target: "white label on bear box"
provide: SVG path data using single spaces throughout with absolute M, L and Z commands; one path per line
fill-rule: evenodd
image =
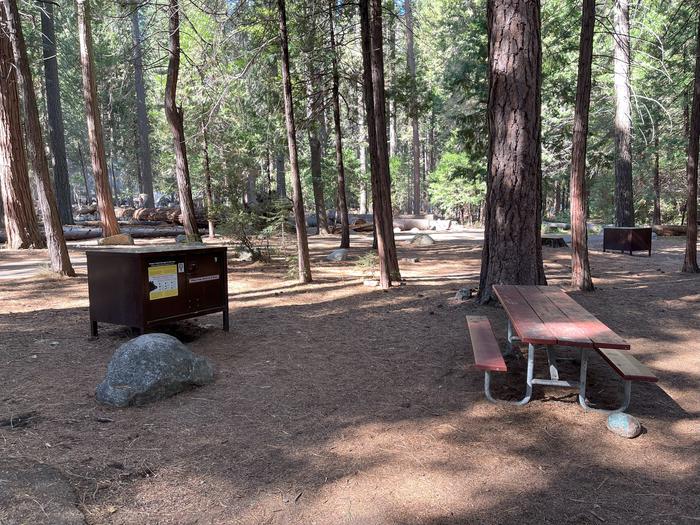
M 219 279 L 219 275 L 217 274 L 218 275 L 213 275 L 203 276 L 199 277 L 189 278 L 189 283 L 197 283 L 210 281 L 214 281 Z

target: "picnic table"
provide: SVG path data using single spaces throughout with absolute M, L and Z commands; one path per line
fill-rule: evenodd
M 515 403 L 522 406 L 531 400 L 533 385 L 541 385 L 579 389 L 579 403 L 583 408 L 611 412 L 624 411 L 629 406 L 632 381 L 657 381 L 656 377 L 648 368 L 629 353 L 630 346 L 627 342 L 560 289 L 548 286 L 495 285 L 494 290 L 508 317 L 507 344 L 528 344 L 528 355 L 525 397 Z M 621 405 L 613 410 L 602 410 L 589 405 L 586 396 L 586 380 L 590 352 L 598 353 L 624 382 L 624 398 Z M 490 391 L 491 373 L 508 371 L 487 317 L 466 316 L 477 368 L 485 371 L 485 393 L 488 400 L 496 402 Z M 560 379 L 556 347 L 572 349 L 580 354 L 579 381 Z M 547 356 L 549 368 L 549 378 L 534 378 L 535 349 L 543 348 Z

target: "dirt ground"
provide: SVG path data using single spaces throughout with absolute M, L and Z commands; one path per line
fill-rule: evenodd
M 573 390 L 535 388 L 534 400 L 525 407 L 492 405 L 483 396 L 483 374 L 474 369 L 463 316 L 477 312 L 490 318 L 503 343 L 506 315 L 500 307 L 481 307 L 452 299 L 457 289 L 477 283 L 481 243 L 465 234 L 435 234 L 436 245 L 417 249 L 399 240 L 399 257 L 419 257 L 419 262 L 401 264 L 406 284 L 386 292 L 364 286 L 355 262 L 370 247 L 368 237 L 354 237 L 349 262 L 331 263 L 324 260 L 338 238 L 312 237 L 314 284 L 299 286 L 287 278 L 284 265 L 229 261 L 231 333 L 223 333 L 217 314 L 167 328 L 216 364 L 216 383 L 141 408 L 111 409 L 97 404 L 93 395 L 114 350 L 131 336 L 126 329 L 102 324 L 99 339 L 89 339 L 87 280 L 84 265 L 75 279 L 54 279 L 45 272 L 0 281 L 0 419 L 23 413 L 36 413 L 24 428 L 0 428 L 0 455 L 45 462 L 65 473 L 74 488 L 87 524 L 242 524 L 697 523 L 700 519 L 700 276 L 680 274 L 684 239 L 658 239 L 651 258 L 592 251 L 596 293 L 571 295 L 632 344 L 632 353 L 658 373 L 659 383 L 635 385 L 629 412 L 641 419 L 646 431 L 633 441 L 623 439 L 606 430 L 604 414 L 582 412 Z M 619 392 L 619 381 L 597 358 L 589 369 L 590 400 L 613 405 Z M 545 249 L 548 283 L 567 287 L 570 257 L 567 249 Z M 495 390 L 503 397 L 517 396 L 524 386 L 522 362 L 497 382 Z M 43 255 L 0 250 L 0 267 L 20 267 L 24 259 Z M 544 373 L 543 354 L 538 354 L 539 374 Z

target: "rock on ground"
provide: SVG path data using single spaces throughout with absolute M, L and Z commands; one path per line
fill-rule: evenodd
M 103 382 L 97 387 L 96 394 L 97 400 L 104 404 L 120 407 L 142 404 L 169 397 L 194 386 L 204 385 L 213 382 L 213 368 L 208 360 L 189 351 L 186 346 L 173 336 L 156 333 L 142 335 L 120 346 L 111 359 Z
M 343 261 L 347 260 L 348 256 L 348 249 L 342 248 L 341 249 L 337 249 L 331 252 L 326 258 L 329 261 L 337 262 L 339 261 Z
M 413 237 L 410 242 L 414 245 L 419 246 L 427 246 L 435 244 L 435 240 L 428 234 L 423 233 L 419 233 Z
M 620 412 L 609 414 L 607 421 L 607 428 L 616 435 L 629 439 L 637 437 L 642 431 L 642 426 L 639 420 L 633 416 Z
M 0 522 L 4 525 L 85 525 L 83 514 L 76 508 L 77 500 L 74 491 L 62 473 L 52 466 L 23 458 L 1 458 L 0 463 Z

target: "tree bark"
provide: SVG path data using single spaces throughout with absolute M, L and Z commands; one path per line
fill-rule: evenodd
M 135 2 L 132 7 L 131 16 L 133 52 L 134 84 L 136 99 L 136 106 L 138 149 L 138 161 L 142 191 L 147 196 L 143 207 L 154 207 L 153 178 L 150 145 L 150 130 L 146 102 L 146 96 L 143 69 L 142 47 L 140 27 L 139 4 Z
M 21 26 L 16 0 L 3 0 L 4 11 L 7 18 L 7 27 L 13 50 L 17 72 L 18 83 L 22 91 L 22 98 L 27 125 L 26 128 L 31 162 L 36 182 L 36 188 L 50 260 L 51 270 L 60 275 L 75 276 L 71 263 L 63 233 L 61 221 L 51 180 L 42 134 L 39 114 L 24 37 Z
M 282 83 L 284 102 L 286 127 L 293 192 L 293 208 L 296 226 L 296 231 L 298 254 L 298 262 L 299 282 L 308 283 L 312 281 L 310 265 L 308 243 L 302 191 L 298 162 L 295 121 L 293 110 L 292 87 L 290 75 L 290 67 L 285 0 L 277 0 L 279 18 L 280 38 L 282 62 Z
M 416 215 L 420 214 L 421 208 L 421 148 L 417 101 L 416 68 L 414 42 L 412 5 L 412 0 L 404 0 L 404 6 L 406 21 L 406 32 L 407 64 L 409 75 L 410 85 L 409 108 L 412 130 L 412 162 L 413 184 L 412 212 Z
M 542 259 L 541 238 L 541 167 L 540 146 L 541 118 L 540 114 L 541 72 L 540 1 L 522 0 L 488 0 L 489 57 L 489 93 L 488 104 L 489 150 L 484 242 L 478 300 L 483 304 L 495 298 L 492 288 L 493 284 L 512 284 L 533 285 L 546 284 Z
M 177 106 L 176 99 L 177 85 L 179 73 L 180 55 L 180 34 L 179 29 L 180 21 L 178 0 L 169 0 L 168 6 L 169 28 L 169 42 L 168 49 L 169 55 L 165 91 L 165 112 L 173 137 L 176 165 L 176 175 L 180 205 L 186 235 L 189 240 L 200 240 L 197 226 L 192 195 L 184 129 L 184 117 L 182 108 Z
M 284 165 L 285 161 L 284 152 L 278 152 L 276 156 L 276 193 L 279 198 L 287 199 L 286 188 L 285 169 Z
M 381 0 L 360 0 L 359 4 L 362 39 L 364 84 L 372 185 L 375 234 L 380 264 L 380 286 L 384 289 L 390 288 L 393 280 L 400 280 L 400 276 L 394 239 L 391 202 L 390 179 L 385 104 Z
M 366 183 L 367 173 L 366 144 L 365 121 L 363 108 L 364 104 L 362 91 L 358 89 L 358 125 L 359 131 L 358 136 L 359 150 L 358 154 L 359 166 L 359 214 L 367 214 L 368 207 L 367 198 L 367 185 Z
M 632 177 L 632 159 L 631 138 L 632 126 L 631 103 L 630 70 L 631 59 L 630 44 L 629 8 L 628 0 L 614 0 L 614 30 L 613 34 L 614 50 L 615 132 L 616 157 L 615 162 L 615 221 L 617 226 L 635 226 Z
M 657 129 L 655 133 L 654 142 L 654 166 L 653 179 L 654 205 L 652 221 L 652 225 L 660 225 L 662 220 L 661 218 L 660 195 L 660 181 L 659 158 L 660 154 L 659 147 L 659 130 Z
M 342 133 L 339 94 L 339 79 L 338 62 L 334 26 L 334 0 L 329 0 L 329 24 L 332 62 L 332 95 L 336 151 L 337 179 L 338 206 L 341 220 L 341 237 L 340 248 L 350 248 L 350 237 L 348 213 L 347 200 L 345 182 L 345 172 L 343 156 Z
M 91 155 L 93 176 L 95 183 L 95 191 L 104 237 L 120 234 L 120 231 L 114 210 L 108 177 L 108 171 L 105 153 L 103 132 L 95 79 L 91 29 L 89 0 L 76 0 L 80 48 L 80 56 L 88 136 Z
M 12 249 L 41 248 L 45 246 L 40 234 L 38 221 L 34 210 L 24 147 L 19 100 L 17 70 L 14 64 L 12 45 L 4 29 L 5 21 L 5 10 L 0 5 L 0 80 L 0 152 L 0 181 L 4 212 L 8 247 Z
M 572 242 L 572 272 L 571 285 L 579 289 L 589 291 L 594 290 L 589 262 L 587 240 L 587 201 L 586 178 L 586 157 L 591 85 L 591 77 L 595 15 L 595 0 L 583 0 L 579 53 L 578 75 L 572 144 L 572 162 L 570 182 L 570 187 Z
M 696 40 L 696 57 L 694 77 L 692 106 L 688 139 L 686 174 L 687 178 L 687 222 L 685 255 L 682 272 L 697 273 L 700 269 L 697 262 L 697 234 L 698 230 L 697 219 L 698 195 L 698 163 L 700 132 L 700 11 L 698 17 L 698 26 Z
M 71 192 L 67 162 L 64 126 L 58 73 L 57 48 L 54 23 L 53 2 L 40 2 L 42 37 L 42 42 L 44 73 L 46 89 L 46 101 L 51 152 L 53 157 L 53 179 L 57 204 L 60 218 L 62 224 L 73 224 L 73 217 L 71 203 Z
M 213 209 L 214 203 L 212 187 L 212 183 L 210 162 L 208 138 L 208 132 L 206 124 L 203 118 L 201 128 L 202 132 L 203 144 L 204 171 L 205 181 L 205 194 L 207 210 L 207 215 L 209 238 L 214 240 L 215 234 Z

